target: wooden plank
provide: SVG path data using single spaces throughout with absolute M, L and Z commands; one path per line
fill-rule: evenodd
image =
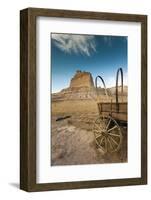
M 98 104 L 100 109 L 100 106 L 102 108 L 100 112 L 101 114 L 101 111 L 104 112 L 110 112 L 108 113 L 112 112 L 125 113 L 127 113 L 127 103 L 120 103 L 117 105 L 116 103 L 112 103 L 112 105 L 111 107 L 111 103 L 100 103 Z M 112 108 L 112 111 L 111 109 Z

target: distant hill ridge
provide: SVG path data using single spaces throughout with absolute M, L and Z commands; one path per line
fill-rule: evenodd
M 82 99 L 80 100 L 89 99 L 96 99 L 97 94 L 96 92 L 96 88 L 95 88 L 92 76 L 90 72 L 83 72 L 79 70 L 77 70 L 75 75 L 73 77 L 70 82 L 70 86 L 69 87 L 64 89 L 57 93 L 53 93 L 52 96 L 52 101 L 71 100 L 77 100 Z M 107 88 L 108 94 L 114 96 L 115 94 L 116 88 L 114 87 L 110 87 L 112 88 Z M 105 92 L 104 88 L 99 87 L 98 89 L 100 95 L 105 96 Z M 123 87 L 123 93 L 125 97 L 127 94 L 128 87 L 126 86 Z M 121 86 L 119 86 L 119 96 L 121 92 Z

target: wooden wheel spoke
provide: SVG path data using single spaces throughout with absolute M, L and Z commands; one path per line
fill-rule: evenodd
M 101 138 L 100 145 L 101 145 L 105 137 L 104 136 Z
M 106 117 L 103 117 L 102 122 L 103 122 L 102 125 L 103 123 L 103 128 L 106 129 L 106 121 L 107 121 Z
M 110 138 L 114 144 L 118 145 L 118 144 L 111 136 Z
M 106 129 L 107 131 L 111 122 L 111 120 L 110 118 L 106 127 Z
M 117 128 L 119 127 L 116 125 L 114 126 L 108 130 L 108 132 L 112 131 Z
M 107 133 L 112 136 L 119 137 L 119 138 L 122 137 L 118 134 L 110 133 L 111 132 Z
M 102 135 L 102 133 L 100 133 L 100 134 L 96 136 L 96 139 L 100 138 Z
M 102 132 L 95 129 L 94 132 L 98 133 Z
M 113 149 L 113 146 L 111 142 L 109 137 L 106 139 L 108 139 L 108 143 L 109 143 L 111 149 Z
M 105 136 L 105 150 L 107 153 L 107 146 L 108 148 L 107 142 L 107 138 Z
M 101 127 L 97 124 L 95 124 L 96 127 L 100 130 L 101 130 Z

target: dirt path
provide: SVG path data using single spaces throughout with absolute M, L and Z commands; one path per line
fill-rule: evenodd
M 69 119 L 65 119 L 57 122 L 55 117 L 52 122 L 52 127 L 51 144 L 52 148 L 51 155 L 51 165 L 66 165 L 87 164 L 108 163 L 126 162 L 127 160 L 127 155 L 126 151 L 127 147 L 127 138 L 126 134 L 127 130 L 123 128 L 122 130 L 123 132 L 123 142 L 122 149 L 118 152 L 110 154 L 103 154 L 98 148 L 95 142 L 94 136 L 92 131 L 84 129 L 82 129 L 71 124 L 70 126 L 69 121 Z

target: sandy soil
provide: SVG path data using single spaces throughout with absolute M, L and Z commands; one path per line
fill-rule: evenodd
M 61 115 L 53 115 L 52 119 L 51 144 L 52 149 L 51 150 L 51 165 L 55 166 L 56 165 L 66 165 L 87 164 L 108 163 L 112 163 L 127 162 L 127 128 L 123 127 L 120 128 L 122 128 L 123 136 L 123 142 L 122 147 L 118 152 L 114 153 L 110 153 L 104 154 L 100 151 L 95 142 L 95 139 L 92 131 L 93 119 L 97 118 L 96 117 L 96 114 L 92 113 L 73 115 L 70 113 L 70 118 L 67 118 L 62 120 L 56 121 Z
M 62 101 L 52 102 L 52 114 L 56 115 L 58 112 L 58 114 L 65 113 L 67 114 L 72 113 L 81 113 L 94 112 L 98 112 L 98 108 L 96 102 L 97 101 L 87 100 L 65 100 L 67 101 Z

